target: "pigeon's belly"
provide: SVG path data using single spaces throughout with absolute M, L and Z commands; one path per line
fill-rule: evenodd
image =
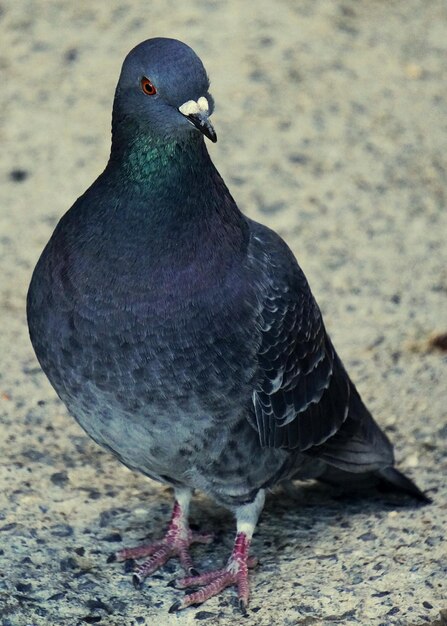
M 184 483 L 191 463 L 208 447 L 216 448 L 216 442 L 212 441 L 206 426 L 206 417 L 193 412 L 186 412 L 172 400 L 161 405 L 157 403 L 141 403 L 132 410 L 122 405 L 112 393 L 101 391 L 87 383 L 76 397 L 68 396 L 62 397 L 69 410 L 89 435 L 98 443 L 113 452 L 126 465 L 159 480 Z
M 258 436 L 244 415 L 232 415 L 226 409 L 213 415 L 200 412 L 199 403 L 196 412 L 183 409 L 172 400 L 161 406 L 149 404 L 133 412 L 123 409 L 109 396 L 87 384 L 75 400 L 67 397 L 63 398 L 68 408 L 88 434 L 98 443 L 112 452 L 128 467 L 142 472 L 153 479 L 172 484 L 180 484 L 205 491 L 223 503 L 231 504 L 246 499 L 279 471 L 288 455 L 284 451 L 260 448 Z M 255 457 L 258 463 L 253 463 Z
M 186 388 L 168 383 L 150 388 L 139 382 L 123 385 L 123 377 L 110 386 L 103 385 L 101 390 L 93 381 L 76 378 L 75 370 L 66 368 L 64 383 L 57 390 L 69 410 L 88 434 L 99 444 L 112 452 L 127 466 L 159 481 L 187 486 L 207 492 L 223 504 L 232 505 L 250 498 L 251 494 L 280 473 L 288 455 L 285 451 L 261 448 L 257 432 L 250 426 L 241 395 L 222 394 L 222 389 L 212 386 L 209 377 L 205 383 L 209 385 L 206 395 L 201 385 L 184 394 Z

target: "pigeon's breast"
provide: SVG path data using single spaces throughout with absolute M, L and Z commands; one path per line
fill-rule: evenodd
M 244 417 L 250 403 L 254 381 L 257 344 L 255 339 L 256 303 L 240 276 L 229 272 L 224 276 L 196 269 L 190 267 L 183 275 L 184 284 L 171 272 L 146 272 L 143 281 L 141 273 L 135 271 L 137 258 L 110 257 L 108 264 L 103 254 L 97 269 L 65 248 L 63 255 L 50 243 L 35 269 L 28 300 L 28 315 L 32 342 L 41 365 L 62 400 L 88 433 L 97 441 L 117 453 L 128 466 L 140 468 L 144 456 L 145 471 L 159 474 L 167 463 L 171 468 L 176 451 L 202 445 L 216 423 L 230 426 Z

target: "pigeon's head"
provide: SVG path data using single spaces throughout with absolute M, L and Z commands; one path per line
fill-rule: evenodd
M 113 127 L 114 133 L 129 127 L 138 127 L 139 132 L 146 132 L 163 141 L 177 140 L 183 141 L 200 132 L 214 142 L 218 139 L 209 119 L 215 104 L 209 92 L 209 80 L 201 61 L 191 48 L 178 40 L 166 38 L 154 38 L 143 42 L 134 48 L 127 56 L 123 64 L 115 95 L 113 119 Z

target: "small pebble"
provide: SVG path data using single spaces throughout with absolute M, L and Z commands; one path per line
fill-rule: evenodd
M 10 171 L 9 176 L 10 180 L 18 183 L 22 182 L 29 176 L 29 172 L 25 170 L 18 168 Z
M 47 598 L 47 601 L 58 601 L 64 598 L 65 596 L 65 592 L 58 592 Z
M 101 493 L 97 490 L 95 490 L 93 489 L 89 491 L 88 498 L 92 500 L 97 500 L 101 498 Z
M 39 606 L 34 608 L 34 612 L 38 615 L 42 617 L 45 617 L 47 614 L 48 616 L 48 611 L 46 608 Z
M 368 532 L 359 536 L 358 539 L 359 539 L 363 541 L 372 541 L 376 539 L 377 539 L 377 537 L 374 533 L 370 532 Z
M 60 570 L 63 572 L 78 568 L 78 564 L 76 560 L 72 557 L 66 557 L 68 558 L 61 559 L 60 562 Z
M 103 601 L 98 598 L 97 598 L 93 600 L 87 600 L 86 605 L 91 611 L 98 610 L 103 610 L 108 613 L 111 612 L 109 608 Z
M 78 50 L 75 48 L 70 48 L 65 52 L 64 56 L 64 60 L 69 63 L 73 62 L 74 61 L 78 58 Z
M 69 479 L 68 480 L 68 475 L 66 471 L 63 471 L 59 472 L 53 473 L 50 477 L 51 482 L 56 485 L 62 487 L 64 487 L 67 483 Z
M 116 532 L 117 533 L 112 533 L 104 537 L 103 538 L 104 541 L 111 542 L 120 542 L 122 541 L 122 537 L 120 533 Z
M 17 583 L 16 586 L 17 591 L 24 593 L 28 592 L 32 590 L 32 584 L 30 583 Z
M 388 611 L 387 614 L 388 615 L 394 615 L 400 612 L 400 609 L 398 607 L 394 607 Z
M 423 68 L 419 65 L 415 63 L 410 63 L 406 65 L 405 70 L 405 74 L 406 74 L 408 78 L 415 80 L 420 79 L 423 75 Z
M 57 537 L 68 537 L 73 535 L 73 529 L 70 525 L 66 524 L 59 524 L 52 526 L 50 529 L 50 534 Z
M 419 457 L 417 453 L 410 455 L 406 460 L 406 465 L 409 467 L 413 468 L 418 466 L 419 464 Z
M 199 611 L 199 612 L 195 614 L 194 619 L 197 620 L 204 620 L 213 618 L 217 617 L 216 613 L 211 612 L 207 611 Z
M 135 561 L 132 559 L 130 559 L 125 561 L 123 569 L 124 571 L 124 573 L 130 573 L 134 571 L 135 567 Z

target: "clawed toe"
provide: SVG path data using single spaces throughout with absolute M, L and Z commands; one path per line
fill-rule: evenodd
M 145 544 L 131 548 L 125 548 L 118 551 L 113 555 L 109 557 L 110 561 L 116 561 L 120 562 L 125 561 L 132 559 L 138 559 L 150 556 L 163 545 L 163 541 L 157 541 L 149 544 Z
M 242 613 L 245 614 L 248 601 L 248 592 L 245 593 L 248 588 L 246 577 L 246 572 L 240 571 L 236 573 L 232 572 L 228 569 L 225 569 L 195 577 L 186 578 L 175 581 L 173 586 L 178 589 L 184 589 L 188 587 L 201 587 L 194 591 L 185 595 L 183 599 L 172 605 L 169 612 L 175 612 L 186 608 L 193 605 L 200 605 L 210 598 L 218 595 L 222 590 L 233 585 L 238 585 L 239 603 Z
M 239 607 L 241 612 L 244 617 L 246 617 L 248 616 L 247 607 L 248 606 L 244 599 L 240 598 L 239 601 Z
M 199 573 L 193 564 L 189 551 L 191 544 L 195 543 L 208 544 L 214 539 L 212 534 L 193 531 L 188 526 L 186 514 L 187 506 L 182 506 L 176 501 L 168 529 L 163 539 L 147 544 L 131 548 L 124 548 L 109 557 L 108 562 L 119 561 L 127 561 L 146 557 L 145 561 L 135 567 L 132 579 L 133 584 L 136 589 L 140 589 L 145 579 L 161 567 L 171 558 L 178 557 L 183 568 L 189 577 L 197 577 Z
M 134 573 L 132 576 L 132 583 L 135 589 L 137 590 L 141 589 L 143 582 L 144 578 L 143 580 L 138 573 Z
M 222 569 L 204 573 L 200 575 L 185 577 L 177 579 L 174 581 L 176 589 L 185 589 L 191 587 L 205 586 L 210 583 L 217 578 L 226 574 L 226 569 Z
M 178 611 L 193 605 L 199 605 L 210 598 L 219 594 L 223 589 L 235 585 L 238 591 L 239 606 L 243 615 L 247 615 L 247 609 L 249 596 L 248 573 L 248 567 L 254 567 L 257 563 L 257 559 L 248 557 L 249 543 L 243 532 L 236 537 L 234 549 L 225 568 L 205 573 L 198 576 L 189 576 L 171 581 L 168 585 L 177 589 L 198 588 L 185 595 L 183 599 L 173 604 L 170 609 L 170 613 Z

